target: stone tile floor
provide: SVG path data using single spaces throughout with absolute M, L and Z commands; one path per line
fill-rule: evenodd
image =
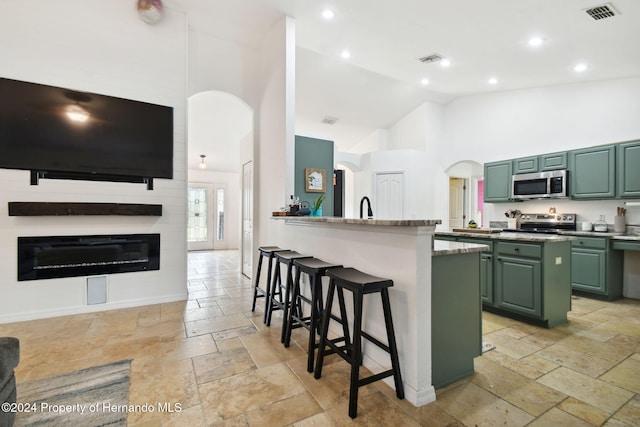
M 238 251 L 190 252 L 188 278 L 189 297 L 186 301 L 0 325 L 0 336 L 16 336 L 21 339 L 22 359 L 16 373 L 19 382 L 129 358 L 133 359 L 130 392 L 130 404 L 180 403 L 181 412 L 140 411 L 128 413 L 129 426 L 339 426 L 351 424 L 373 426 L 640 426 L 640 301 L 625 299 L 611 303 L 582 298 L 574 299 L 569 323 L 549 330 L 484 312 L 483 317 L 483 338 L 497 347 L 475 360 L 475 374 L 437 391 L 437 402 L 418 408 L 396 399 L 393 391 L 380 381 L 361 389 L 358 417 L 354 421 L 347 416 L 348 365 L 340 359 L 329 359 L 320 381 L 306 371 L 305 330 L 296 329 L 290 349 L 280 345 L 280 319 L 276 317 L 270 329 L 263 326 L 261 309 L 251 313 L 252 283 L 240 274 Z

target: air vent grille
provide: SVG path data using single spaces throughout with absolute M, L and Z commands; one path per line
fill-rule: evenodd
M 338 120 L 338 118 L 329 116 L 325 116 L 322 121 L 322 123 L 331 125 L 335 124 Z
M 587 9 L 584 10 L 592 19 L 596 20 L 600 20 L 610 18 L 619 15 L 619 14 L 613 7 L 610 3 L 604 4 Z
M 437 62 L 443 59 L 443 58 L 441 55 L 437 54 L 432 54 L 421 58 L 419 58 L 419 61 L 423 63 L 430 63 Z

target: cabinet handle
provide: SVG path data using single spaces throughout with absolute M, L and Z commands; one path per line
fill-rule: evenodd
M 515 251 L 518 252 L 520 248 L 515 248 Z

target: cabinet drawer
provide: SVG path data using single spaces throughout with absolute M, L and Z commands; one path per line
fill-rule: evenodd
M 540 245 L 532 244 L 516 243 L 498 242 L 498 253 L 501 255 L 507 255 L 528 257 L 535 258 L 540 258 L 542 255 L 542 249 Z
M 480 244 L 489 246 L 489 250 L 483 252 L 489 252 L 493 251 L 493 248 L 494 242 L 490 240 L 479 239 L 467 238 L 458 238 L 458 241 L 463 243 L 467 243 Z
M 609 240 L 605 238 L 589 237 L 578 237 L 576 240 L 572 241 L 572 248 L 584 248 L 603 249 L 607 249 L 607 240 Z

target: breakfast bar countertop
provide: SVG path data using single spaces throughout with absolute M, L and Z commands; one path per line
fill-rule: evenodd
M 283 219 L 287 222 L 291 223 L 295 222 L 314 223 L 352 224 L 357 225 L 388 226 L 410 227 L 423 226 L 434 226 L 442 223 L 441 219 L 403 219 L 399 220 L 383 219 L 368 219 L 350 218 L 323 216 L 318 217 L 304 216 L 274 216 L 273 219 Z

